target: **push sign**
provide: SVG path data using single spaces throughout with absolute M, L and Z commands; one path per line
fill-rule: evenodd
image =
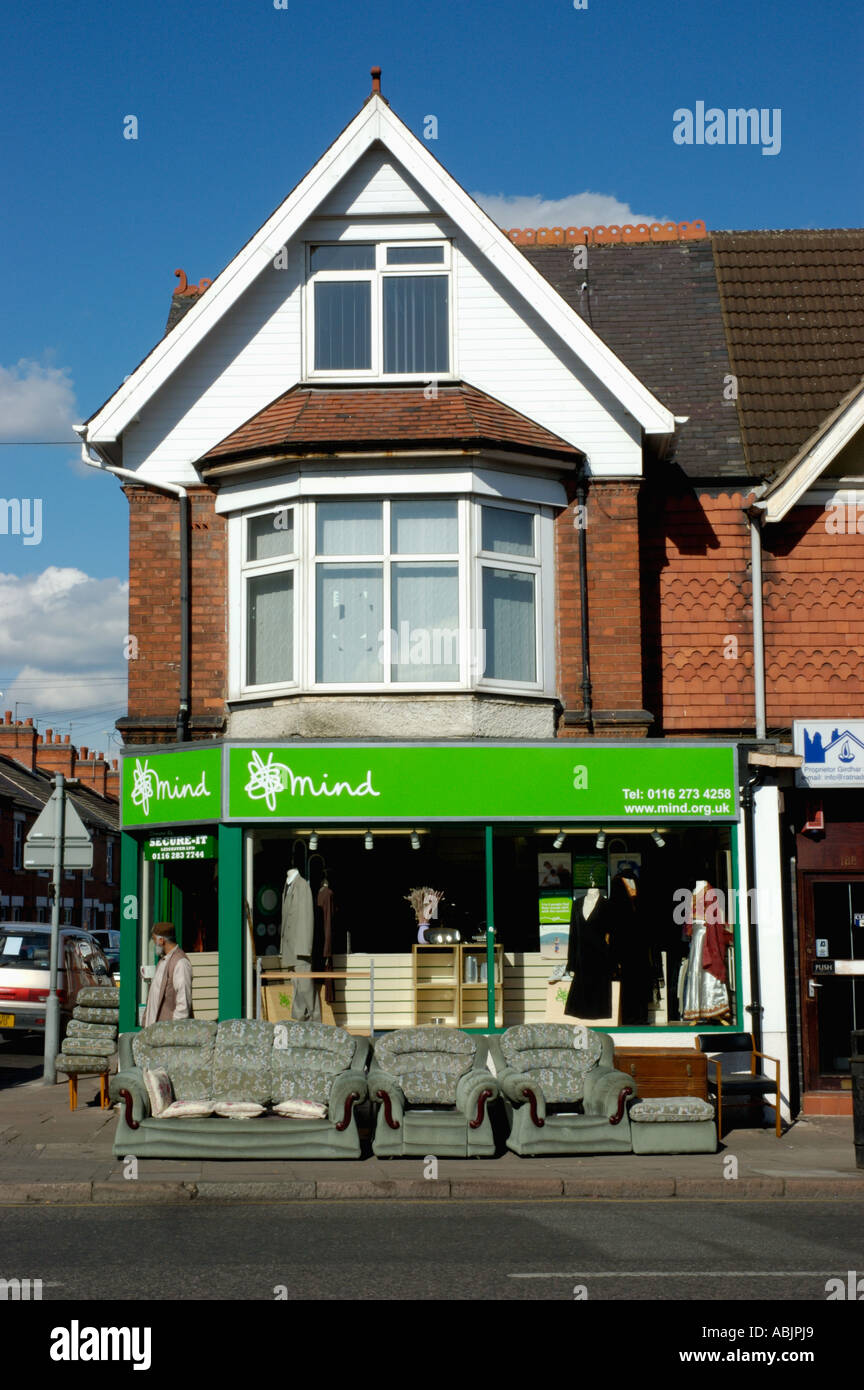
M 816 959 L 813 963 L 813 976 L 835 975 L 835 960 L 824 958 L 822 959 Z

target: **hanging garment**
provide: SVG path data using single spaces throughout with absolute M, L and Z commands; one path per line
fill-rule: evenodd
M 332 956 L 333 952 L 332 942 L 333 920 L 335 912 L 335 901 L 333 893 L 325 879 L 321 886 L 317 895 L 316 904 L 323 932 L 323 943 L 322 950 L 324 970 L 333 970 Z M 335 999 L 335 985 L 333 981 L 326 981 L 324 995 L 326 1001 L 332 1004 Z
M 582 1019 L 606 1019 L 611 1016 L 613 959 L 608 939 L 611 929 L 610 902 L 601 893 L 587 917 L 583 915 L 587 899 L 583 899 L 573 907 L 568 953 L 567 969 L 574 974 L 564 1009 L 565 1014 Z
M 653 1001 L 658 970 L 655 962 L 647 916 L 643 910 L 638 889 L 631 891 L 627 885 L 636 881 L 626 875 L 619 874 L 613 879 L 610 892 L 611 928 L 613 954 L 621 984 L 620 1024 L 647 1024 L 649 1008 Z
M 726 974 L 726 951 L 734 936 L 730 925 L 715 920 L 717 914 L 715 890 L 708 884 L 692 897 L 691 921 L 684 927 L 690 937 L 690 950 L 686 963 L 681 1002 L 682 1019 L 689 1022 L 722 1020 L 731 1017 L 731 1007 Z
M 282 967 L 287 970 L 311 971 L 314 933 L 314 909 L 311 889 L 308 883 L 296 869 L 290 869 L 287 876 L 282 899 L 281 940 L 280 946 Z M 320 1019 L 320 1006 L 315 980 L 294 980 L 293 984 L 291 1017 L 298 1020 Z

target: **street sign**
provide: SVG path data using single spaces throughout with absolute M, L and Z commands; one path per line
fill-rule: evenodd
M 23 862 L 26 869 L 52 869 L 54 864 L 58 810 L 58 801 L 53 797 L 46 804 L 26 837 Z M 90 834 L 73 804 L 67 797 L 65 809 L 63 845 L 63 863 L 65 869 L 91 869 L 93 865 L 93 847 Z

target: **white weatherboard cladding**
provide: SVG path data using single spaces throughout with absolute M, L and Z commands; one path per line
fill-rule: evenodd
M 381 146 L 373 146 L 319 205 L 318 216 L 328 216 L 418 214 L 439 210 L 429 196 L 396 160 Z

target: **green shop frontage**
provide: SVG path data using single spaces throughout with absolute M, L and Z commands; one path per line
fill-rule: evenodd
M 296 980 L 281 958 L 285 880 L 305 879 L 316 919 L 312 954 L 295 972 L 314 975 L 314 1014 L 361 1034 L 424 1023 L 492 1031 L 524 1022 L 573 1021 L 633 1035 L 652 1046 L 691 1044 L 681 1035 L 716 1027 L 743 1028 L 739 889 L 740 829 L 736 746 L 728 743 L 559 742 L 374 743 L 220 742 L 124 749 L 122 760 L 121 1028 L 139 1027 L 149 985 L 139 969 L 154 963 L 150 933 L 156 921 L 172 921 L 192 964 L 197 1017 L 297 1017 Z

